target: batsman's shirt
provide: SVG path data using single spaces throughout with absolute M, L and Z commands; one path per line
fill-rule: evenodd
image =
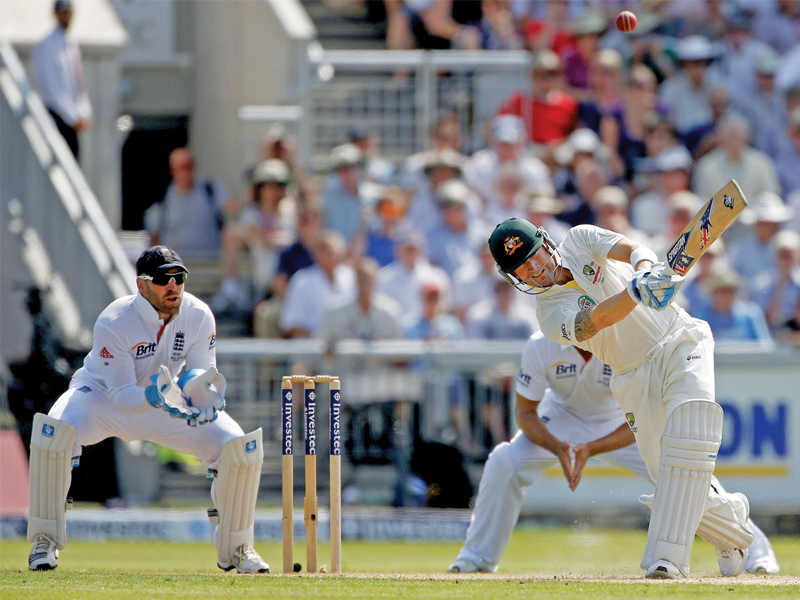
M 145 398 L 144 387 L 151 385 L 150 376 L 156 373 L 160 365 L 166 365 L 174 377 L 183 369 L 207 369 L 216 365 L 215 350 L 216 334 L 213 314 L 205 303 L 185 291 L 180 309 L 165 326 L 154 307 L 139 293 L 114 300 L 99 316 L 94 327 L 92 349 L 84 361 L 84 366 L 75 373 L 73 383 L 92 384 L 98 389 L 105 391 L 124 413 L 142 413 L 152 408 Z
M 597 358 L 591 357 L 587 362 L 572 345 L 559 345 L 548 340 L 540 331 L 529 338 L 522 355 L 521 367 L 516 384 L 516 392 L 521 396 L 532 401 L 541 401 L 548 387 L 551 393 L 547 396 L 547 400 L 559 405 L 582 420 L 595 422 L 616 419 L 623 423 L 623 413 L 609 388 L 609 384 L 612 374 L 611 369 Z
M 575 321 L 578 311 L 594 305 L 626 289 L 628 281 L 634 271 L 630 264 L 608 258 L 608 253 L 624 236 L 595 226 L 581 225 L 571 229 L 559 249 L 564 267 L 570 270 L 574 280 L 562 286 L 554 286 L 537 296 L 537 315 L 542 331 L 547 338 L 562 345 L 574 345 L 588 351 L 612 368 L 614 374 L 621 375 L 643 364 L 664 339 L 692 320 L 684 310 L 673 303 L 660 312 L 638 304 L 631 313 L 614 325 L 603 329 L 589 339 L 579 343 L 575 337 Z

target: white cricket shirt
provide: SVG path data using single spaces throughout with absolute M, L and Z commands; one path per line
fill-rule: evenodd
M 156 373 L 160 365 L 166 365 L 175 378 L 182 369 L 207 369 L 216 365 L 215 352 L 216 333 L 214 316 L 206 304 L 185 291 L 179 312 L 165 326 L 154 307 L 139 293 L 114 300 L 99 316 L 94 327 L 92 349 L 84 361 L 84 366 L 75 373 L 74 380 L 89 383 L 108 393 L 122 411 L 128 413 L 141 413 L 152 408 L 145 398 L 144 388 L 151 385 L 150 376 Z
M 552 393 L 548 396 L 548 400 L 562 406 L 570 412 L 587 421 L 604 421 L 617 417 L 622 420 L 622 411 L 609 388 L 612 370 L 594 356 L 586 362 L 575 347 L 556 344 L 547 339 L 540 331 L 529 338 L 522 355 L 521 368 L 516 381 L 516 393 L 533 402 L 542 400 L 548 387 Z
M 644 363 L 649 352 L 668 334 L 678 329 L 691 320 L 688 314 L 674 303 L 659 311 L 637 305 L 629 315 L 614 325 L 601 330 L 590 339 L 580 342 L 575 340 L 575 317 L 580 310 L 600 302 L 626 289 L 627 283 L 634 271 L 630 263 L 608 259 L 608 253 L 624 236 L 595 226 L 581 225 L 571 229 L 563 243 L 559 247 L 564 266 L 571 271 L 574 280 L 562 286 L 554 286 L 537 296 L 537 316 L 542 330 L 547 338 L 557 343 L 575 345 L 589 352 L 611 367 L 615 374 L 620 375 Z

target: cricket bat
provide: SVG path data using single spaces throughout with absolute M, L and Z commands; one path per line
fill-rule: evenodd
M 672 270 L 679 275 L 684 276 L 717 238 L 723 233 L 748 205 L 747 201 L 739 185 L 735 180 L 731 180 L 706 203 L 693 218 L 667 252 L 667 263 Z

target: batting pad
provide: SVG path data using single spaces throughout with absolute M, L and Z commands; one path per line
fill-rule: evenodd
M 54 540 L 58 549 L 63 549 L 66 542 L 66 520 L 65 516 L 67 496 L 71 481 L 72 462 L 71 457 L 76 433 L 73 426 L 38 412 L 34 417 L 31 441 L 29 469 L 30 477 L 30 504 L 27 536 L 29 542 L 33 542 L 36 535 L 45 534 Z
M 715 547 L 721 550 L 748 549 L 754 538 L 753 532 L 746 525 L 749 515 L 749 505 L 745 496 L 738 493 L 717 492 L 712 488 L 709 495 L 706 511 L 697 529 L 697 535 Z
M 646 546 L 641 565 L 641 569 L 647 569 L 658 560 L 666 560 L 677 566 L 685 576 L 689 576 L 689 562 L 696 531 L 707 506 L 711 477 L 721 440 L 723 412 L 718 404 L 706 401 L 689 401 L 678 406 L 668 418 L 662 435 L 660 464 Z
M 220 565 L 231 565 L 234 551 L 243 544 L 254 544 L 254 516 L 256 500 L 259 488 L 263 458 L 262 429 L 260 428 L 244 436 L 231 440 L 224 445 L 221 454 L 215 482 L 215 502 L 218 513 L 218 523 L 216 539 Z

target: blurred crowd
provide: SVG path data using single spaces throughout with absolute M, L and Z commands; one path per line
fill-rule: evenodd
M 292 139 L 279 124 L 271 128 L 259 161 L 247 170 L 250 200 L 241 208 L 221 185 L 197 173 L 190 149 L 176 149 L 169 158 L 173 180 L 164 199 L 148 211 L 145 223 L 152 237 L 183 254 L 220 260 L 223 280 L 210 305 L 219 318 L 246 313 L 258 337 L 343 339 L 525 339 L 536 330 L 535 297 L 518 293 L 498 275 L 486 243 L 492 228 L 515 215 L 543 226 L 558 243 L 570 227 L 587 222 L 618 232 L 653 249 L 661 257 L 700 207 L 730 179 L 737 179 L 751 206 L 690 273 L 678 302 L 693 315 L 709 321 L 717 340 L 800 341 L 800 0 L 502 1 L 386 0 L 389 48 L 523 48 L 531 51 L 530 76 L 487 123 L 487 147 L 465 156 L 456 113 L 441 115 L 430 132 L 428 149 L 394 163 L 381 156 L 380 140 L 372 130 L 356 127 L 348 133 L 349 142 L 331 149 L 327 171 L 310 175 L 300 163 Z M 621 9 L 635 10 L 639 24 L 632 34 L 621 34 L 612 24 Z

